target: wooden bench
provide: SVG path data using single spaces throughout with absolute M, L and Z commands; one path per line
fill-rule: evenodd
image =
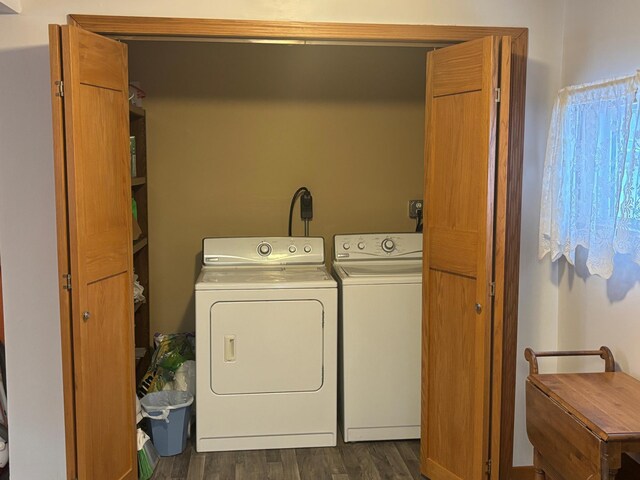
M 615 372 L 615 363 L 611 351 L 605 346 L 596 351 L 544 352 L 537 353 L 527 347 L 525 357 L 530 363 L 530 373 L 526 382 L 526 416 L 527 434 L 534 447 L 535 480 L 613 480 L 621 465 L 621 453 L 640 452 L 640 381 L 622 372 Z M 555 356 L 575 356 L 596 354 L 605 360 L 605 372 L 592 373 L 539 374 L 537 358 Z

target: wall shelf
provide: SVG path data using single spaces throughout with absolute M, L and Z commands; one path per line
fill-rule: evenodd
M 129 104 L 129 108 L 130 116 L 134 116 L 140 118 L 145 116 L 145 110 L 130 103 Z
M 0 0 L 0 14 L 17 14 L 21 13 L 22 9 L 20 0 Z
M 134 255 L 144 248 L 148 243 L 148 239 L 144 237 L 134 242 L 133 247 L 133 253 Z
M 143 292 L 147 302 L 134 304 L 135 323 L 134 327 L 136 347 L 147 349 L 147 353 L 139 365 L 141 369 L 138 373 L 138 377 L 145 373 L 146 365 L 148 366 L 150 358 L 148 351 L 150 344 L 150 289 L 149 281 L 148 216 L 147 185 L 146 114 L 145 110 L 129 103 L 129 120 L 130 136 L 135 137 L 136 145 L 136 177 L 131 178 L 131 194 L 137 205 L 137 221 L 143 235 L 133 243 L 133 259 L 134 273 L 138 275 L 138 279 L 144 290 Z

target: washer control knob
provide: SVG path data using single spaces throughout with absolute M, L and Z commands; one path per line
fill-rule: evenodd
M 363 242 L 359 242 L 357 245 L 358 249 L 363 250 L 365 247 L 365 243 Z
M 383 250 L 388 253 L 392 252 L 395 248 L 395 242 L 391 239 L 390 238 L 386 238 L 382 243 L 381 245 Z
M 344 243 L 343 244 L 343 249 L 345 250 L 349 250 L 350 248 L 350 244 L 346 242 Z
M 290 245 L 288 249 L 290 253 L 294 254 L 297 250 L 296 246 L 294 245 Z
M 305 253 L 310 253 L 312 250 L 311 246 L 309 245 L 305 245 L 303 248 Z
M 272 253 L 272 248 L 270 244 L 268 243 L 262 243 L 258 245 L 258 251 L 259 255 L 264 256 L 268 256 Z

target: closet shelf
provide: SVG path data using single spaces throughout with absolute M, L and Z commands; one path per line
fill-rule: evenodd
M 137 312 L 144 303 L 145 302 L 134 302 L 134 312 Z
M 134 255 L 141 250 L 147 245 L 148 241 L 147 237 L 144 237 L 134 242 L 133 247 L 133 253 Z
M 130 115 L 138 117 L 144 117 L 145 115 L 145 111 L 141 108 L 134 105 L 130 103 L 129 105 L 129 109 Z
M 131 186 L 133 187 L 143 185 L 146 183 L 146 177 L 142 176 L 138 177 L 135 177 L 131 178 Z

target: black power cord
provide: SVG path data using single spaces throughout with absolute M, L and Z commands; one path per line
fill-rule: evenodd
M 301 204 L 301 218 L 305 223 L 305 235 L 308 236 L 308 221 L 313 218 L 312 201 L 311 193 L 308 188 L 303 186 L 296 190 L 292 198 L 290 206 L 288 228 L 288 236 L 292 236 L 292 222 L 293 212 L 296 200 L 302 195 Z
M 423 213 L 422 209 L 418 209 L 416 212 L 416 227 L 415 231 L 418 232 L 423 232 Z

